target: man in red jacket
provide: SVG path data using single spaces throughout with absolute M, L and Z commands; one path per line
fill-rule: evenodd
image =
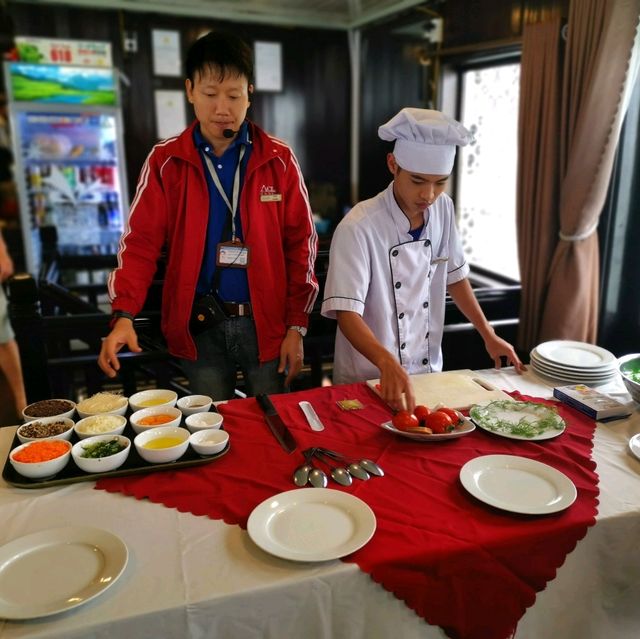
M 306 188 L 296 159 L 289 147 L 246 119 L 252 87 L 253 65 L 251 49 L 235 35 L 212 32 L 193 43 L 186 56 L 186 92 L 197 120 L 178 136 L 159 142 L 150 153 L 142 169 L 118 255 L 118 265 L 108 280 L 113 312 L 112 330 L 104 340 L 98 363 L 107 376 L 114 377 L 121 366 L 116 355 L 125 344 L 132 351 L 140 351 L 132 321 L 142 307 L 163 247 L 168 255 L 162 302 L 161 326 L 171 353 L 181 359 L 193 393 L 207 394 L 219 400 L 232 397 L 238 368 L 242 371 L 249 394 L 282 392 L 301 369 L 303 354 L 302 341 L 318 289 L 314 273 L 317 239 Z

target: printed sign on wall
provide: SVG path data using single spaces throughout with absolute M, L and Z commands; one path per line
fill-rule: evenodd
M 15 41 L 20 61 L 29 63 L 62 64 L 81 66 L 112 67 L 112 51 L 110 42 L 42 38 L 27 36 L 16 36 Z

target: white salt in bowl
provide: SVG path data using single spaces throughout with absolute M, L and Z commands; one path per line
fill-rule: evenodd
M 229 435 L 225 430 L 213 429 L 209 429 L 196 431 L 190 435 L 189 442 L 193 449 L 200 455 L 205 456 L 216 454 L 222 451 L 227 446 L 229 439 Z
M 204 413 L 199 413 L 186 417 L 185 422 L 188 430 L 193 433 L 200 430 L 215 429 L 220 429 L 223 423 L 224 419 L 220 413 L 208 412 Z

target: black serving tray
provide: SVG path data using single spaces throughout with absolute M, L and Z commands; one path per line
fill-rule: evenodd
M 175 461 L 161 464 L 153 464 L 146 461 L 141 458 L 133 443 L 136 433 L 128 422 L 122 435 L 128 437 L 131 441 L 131 448 L 129 456 L 122 466 L 114 470 L 100 473 L 88 473 L 80 469 L 71 458 L 65 468 L 53 477 L 38 480 L 25 477 L 17 472 L 9 461 L 10 452 L 21 444 L 16 432 L 5 462 L 2 477 L 7 483 L 20 488 L 35 489 L 88 481 L 96 481 L 103 478 L 116 477 L 168 470 L 176 470 L 210 463 L 229 452 L 230 444 L 217 454 L 206 456 L 201 456 L 190 446 L 181 458 Z M 71 438 L 70 443 L 74 444 L 80 440 L 74 431 Z

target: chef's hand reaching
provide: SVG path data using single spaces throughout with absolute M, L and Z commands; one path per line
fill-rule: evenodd
M 376 338 L 372 331 L 359 314 L 352 311 L 337 311 L 336 316 L 340 329 L 351 345 L 380 370 L 380 393 L 382 398 L 395 410 L 407 409 L 413 411 L 415 404 L 415 398 L 409 376 L 397 360 Z
M 394 410 L 399 410 L 406 409 L 412 413 L 415 407 L 415 397 L 412 385 L 409 376 L 406 371 L 390 353 L 387 353 L 388 356 L 383 357 L 377 364 L 380 371 L 380 394 L 383 400 Z
M 502 368 L 502 358 L 506 359 L 506 365 L 513 365 L 516 370 L 520 374 L 527 370 L 525 365 L 521 362 L 512 345 L 493 333 L 492 335 L 488 335 L 484 340 L 486 350 L 490 356 L 494 360 L 495 368 Z

